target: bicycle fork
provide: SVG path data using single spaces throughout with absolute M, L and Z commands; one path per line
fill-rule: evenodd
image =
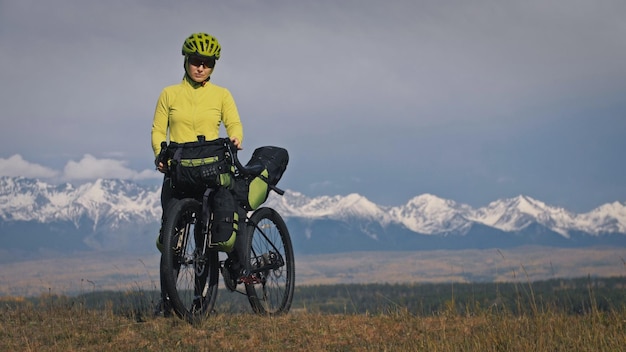
M 209 271 L 207 267 L 208 257 L 208 243 L 209 239 L 207 234 L 202 230 L 204 226 L 198 226 L 198 228 L 194 228 L 194 239 L 196 243 L 196 253 L 194 253 L 193 263 L 195 275 L 194 282 L 194 306 L 197 302 L 201 302 L 206 295 L 207 286 L 206 283 Z

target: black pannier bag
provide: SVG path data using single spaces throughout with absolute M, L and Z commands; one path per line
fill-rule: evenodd
M 211 235 L 209 245 L 225 252 L 231 252 L 234 246 L 239 228 L 239 215 L 237 209 L 237 204 L 234 195 L 226 188 L 221 187 L 211 191 L 208 197 L 209 206 L 211 210 L 210 221 L 210 227 L 209 231 Z
M 227 159 L 227 149 L 222 139 L 206 141 L 203 136 L 198 136 L 198 141 L 194 142 L 180 143 L 169 143 L 168 150 L 170 175 L 173 188 L 179 191 L 187 193 L 201 193 L 208 188 L 215 188 L 221 186 L 228 187 L 231 185 L 232 171 L 232 165 Z
M 270 189 L 269 185 L 275 186 L 281 178 L 287 166 L 289 159 L 287 150 L 283 148 L 272 146 L 264 146 L 256 149 L 253 153 L 250 160 L 245 167 L 262 167 L 262 172 L 257 177 L 245 177 L 241 179 L 237 179 L 233 187 L 233 191 L 237 200 L 246 210 L 255 210 L 266 201 L 269 194 Z

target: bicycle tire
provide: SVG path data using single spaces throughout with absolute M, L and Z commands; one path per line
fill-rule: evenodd
M 191 198 L 180 199 L 168 209 L 163 226 L 163 241 L 164 245 L 160 267 L 163 285 L 170 304 L 177 316 L 192 323 L 198 319 L 208 316 L 213 309 L 217 298 L 219 273 L 219 258 L 217 250 L 208 250 L 206 246 L 202 245 L 206 236 L 202 235 L 201 215 L 202 207 L 200 202 Z
M 280 214 L 271 208 L 264 207 L 257 209 L 248 220 L 246 248 L 249 250 L 246 258 L 247 264 L 247 274 L 243 279 L 249 301 L 254 312 L 261 315 L 280 315 L 288 312 L 293 299 L 295 280 L 295 268 L 293 248 L 288 229 Z

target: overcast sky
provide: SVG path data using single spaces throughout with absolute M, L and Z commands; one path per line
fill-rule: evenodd
M 281 145 L 290 151 L 291 161 L 281 186 L 310 196 L 358 193 L 382 205 L 399 205 L 425 192 L 479 207 L 493 200 L 524 194 L 575 211 L 588 211 L 606 202 L 626 201 L 626 25 L 626 4 L 623 0 L 425 1 L 421 0 L 215 1 L 187 0 L 171 1 L 0 0 L 0 135 L 3 147 L 0 151 L 0 174 L 73 182 L 100 177 L 117 177 L 158 182 L 150 146 L 150 130 L 155 104 L 162 87 L 179 82 L 183 75 L 181 45 L 190 33 L 202 31 L 216 35 L 223 48 L 211 81 L 228 88 L 235 97 L 244 126 L 244 160 L 260 145 Z

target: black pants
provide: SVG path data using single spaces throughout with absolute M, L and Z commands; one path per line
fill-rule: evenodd
M 167 207 L 171 201 L 180 199 L 180 195 L 172 189 L 171 184 L 171 180 L 169 176 L 165 176 L 163 181 L 161 193 L 162 218 L 164 220 Z

